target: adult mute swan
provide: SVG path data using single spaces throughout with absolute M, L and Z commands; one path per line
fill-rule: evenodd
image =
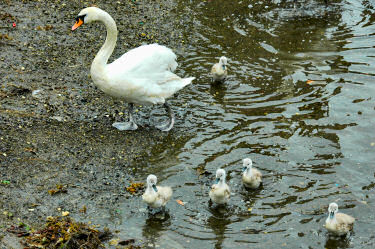
M 352 230 L 355 219 L 355 218 L 343 213 L 338 213 L 338 206 L 337 204 L 333 202 L 334 203 L 330 203 L 328 210 L 329 214 L 328 218 L 326 219 L 325 226 L 327 230 L 333 234 L 340 236 L 345 235 L 351 230 Z
M 211 70 L 211 74 L 213 78 L 214 82 L 224 82 L 227 77 L 227 59 L 225 56 L 221 56 L 223 57 L 220 57 L 219 62 L 213 65 Z
M 125 100 L 128 104 L 129 114 L 129 123 L 114 123 L 113 126 L 120 130 L 136 130 L 138 126 L 135 122 L 133 115 L 133 108 L 134 104 L 163 104 L 169 116 L 169 122 L 156 126 L 163 131 L 168 131 L 174 126 L 174 115 L 172 110 L 165 100 L 184 87 L 191 83 L 194 77 L 186 78 L 181 78 L 172 72 L 177 68 L 176 56 L 171 49 L 157 44 L 143 45 L 129 51 L 116 60 L 109 64 L 107 62 L 115 47 L 117 39 L 117 29 L 116 24 L 112 17 L 106 12 L 96 7 L 89 7 L 81 10 L 72 29 L 73 31 L 83 24 L 98 21 L 102 22 L 106 26 L 107 34 L 105 42 L 93 60 L 90 71 L 93 82 L 97 87 L 105 93 L 113 97 Z
M 224 169 L 218 169 L 216 172 L 216 177 L 215 184 L 213 184 L 209 193 L 209 194 L 211 201 L 217 204 L 225 204 L 229 201 L 230 195 L 230 189 L 228 185 L 227 185 L 225 181 L 226 177 L 226 173 Z
M 170 187 L 166 187 L 156 186 L 157 182 L 157 177 L 154 175 L 150 174 L 147 178 L 147 187 L 145 192 L 142 196 L 142 198 L 149 206 L 153 208 L 157 208 L 164 207 L 171 197 L 172 195 L 172 190 Z
M 243 160 L 243 168 L 242 181 L 245 187 L 255 189 L 259 187 L 262 181 L 262 176 L 261 172 L 256 169 L 257 168 L 252 167 L 252 161 L 250 158 L 246 158 L 244 159 Z

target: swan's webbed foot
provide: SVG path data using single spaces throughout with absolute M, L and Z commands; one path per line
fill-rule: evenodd
M 153 208 L 149 206 L 146 208 L 148 209 L 148 213 L 153 216 L 160 214 L 164 214 L 166 213 L 166 209 L 165 206 L 162 206 L 157 208 Z
M 116 122 L 111 125 L 121 131 L 126 130 L 130 131 L 131 130 L 136 130 L 138 127 L 134 120 L 133 115 L 133 109 L 134 105 L 131 103 L 129 103 L 128 106 L 129 118 L 129 122 Z
M 154 126 L 158 129 L 162 131 L 166 132 L 172 129 L 174 124 L 174 119 L 172 119 L 168 122 L 164 123 Z
M 174 114 L 172 110 L 167 102 L 165 102 L 164 105 L 163 105 L 167 112 L 169 116 L 169 121 L 165 123 L 159 124 L 161 125 L 156 125 L 156 129 L 157 128 L 162 131 L 168 131 L 172 129 L 174 125 L 175 121 Z
M 112 126 L 121 131 L 128 130 L 126 131 L 136 130 L 138 127 L 136 123 L 134 122 L 116 122 L 112 124 Z

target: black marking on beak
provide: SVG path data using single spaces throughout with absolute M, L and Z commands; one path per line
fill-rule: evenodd
M 334 212 L 332 210 L 330 213 L 330 217 L 332 220 L 334 216 Z
M 152 186 L 156 193 L 157 191 L 158 193 L 158 190 L 155 184 L 152 185 Z
M 80 22 L 78 21 L 81 20 L 84 24 L 84 19 L 86 15 L 85 13 L 85 15 L 77 16 L 76 19 L 76 23 Z

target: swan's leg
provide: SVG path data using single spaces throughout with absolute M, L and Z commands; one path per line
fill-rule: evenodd
M 146 208 L 148 209 L 148 213 L 153 216 L 161 213 L 166 209 L 162 207 L 157 208 L 153 208 L 149 206 Z
M 169 117 L 169 122 L 161 124 L 156 126 L 156 128 L 160 129 L 162 131 L 168 131 L 172 129 L 175 121 L 174 114 L 171 108 L 167 102 L 165 102 L 164 105 L 163 105 L 167 112 Z
M 133 112 L 134 104 L 130 103 L 128 105 L 129 118 L 129 122 L 116 122 L 111 125 L 119 130 L 136 130 L 138 127 L 134 120 L 133 116 Z

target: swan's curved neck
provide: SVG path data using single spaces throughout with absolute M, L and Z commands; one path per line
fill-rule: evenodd
M 147 185 L 146 191 L 147 193 L 151 193 L 155 192 L 152 187 L 151 185 Z
M 246 170 L 246 175 L 249 177 L 251 177 L 253 172 L 252 171 L 252 167 L 248 167 Z
M 151 186 L 154 184 L 150 183 L 147 183 L 147 185 L 146 192 L 150 194 L 152 193 L 156 193 L 153 187 Z
M 332 213 L 334 214 L 332 216 L 331 213 L 329 213 L 328 218 L 330 220 L 334 222 L 335 220 L 336 222 L 336 213 Z
M 115 21 L 113 19 L 109 14 L 105 12 L 101 12 L 100 14 L 99 12 L 99 20 L 103 22 L 106 27 L 107 33 L 105 42 L 97 54 L 92 63 L 91 67 L 91 71 L 94 72 L 101 71 L 107 64 L 108 60 L 112 53 L 115 47 L 117 39 L 117 33 L 118 33 Z
M 226 70 L 226 65 L 225 64 L 221 59 L 219 62 L 220 67 L 224 70 Z
M 220 179 L 218 186 L 219 184 L 219 187 L 221 187 L 225 185 L 225 178 L 221 178 L 223 179 Z

